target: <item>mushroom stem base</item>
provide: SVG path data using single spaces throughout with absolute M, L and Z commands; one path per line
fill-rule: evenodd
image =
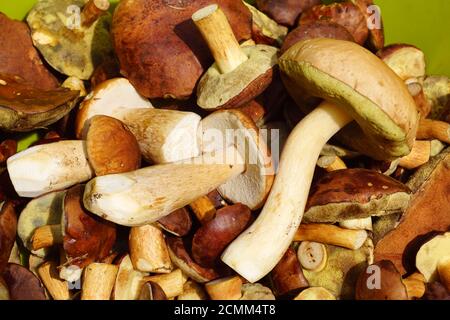
M 331 137 L 353 119 L 339 107 L 328 102 L 324 102 L 306 117 L 294 128 L 285 145 L 280 161 L 279 170 L 270 194 L 262 211 L 256 221 L 234 241 L 228 247 L 222 255 L 222 259 L 225 263 L 250 282 L 255 282 L 259 280 L 271 271 L 282 257 L 292 241 L 302 219 L 317 160 L 324 145 Z

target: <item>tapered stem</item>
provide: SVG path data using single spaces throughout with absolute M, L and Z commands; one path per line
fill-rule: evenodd
M 224 262 L 249 281 L 256 282 L 272 270 L 290 245 L 299 226 L 303 215 L 317 160 L 324 145 L 331 137 L 352 120 L 341 108 L 330 103 L 324 102 L 305 118 L 294 128 L 285 145 L 280 161 L 279 169 L 270 194 L 262 211 L 256 221 L 235 240 L 231 243 L 221 257 Z
M 248 59 L 247 55 L 241 49 L 238 42 L 224 13 L 216 4 L 214 4 L 199 10 L 192 16 L 192 19 L 198 28 L 206 42 L 221 72 L 226 73 L 231 72 Z

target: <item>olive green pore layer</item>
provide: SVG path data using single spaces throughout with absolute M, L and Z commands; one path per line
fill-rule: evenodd
M 357 122 L 366 136 L 368 141 L 363 147 L 361 143 L 356 145 L 360 151 L 371 156 L 375 156 L 379 159 L 392 159 L 404 156 L 409 154 L 411 150 L 407 142 L 407 134 L 398 126 L 391 119 L 378 105 L 349 86 L 341 81 L 325 73 L 304 61 L 300 61 L 290 60 L 282 57 L 279 61 L 280 68 L 290 79 L 313 95 L 330 101 L 344 108 Z M 359 131 L 352 127 L 348 132 L 354 133 Z M 347 137 L 349 140 L 357 137 Z M 288 88 L 288 90 L 294 90 L 294 88 Z

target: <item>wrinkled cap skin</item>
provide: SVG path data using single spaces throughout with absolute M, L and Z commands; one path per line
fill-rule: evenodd
M 64 199 L 63 205 L 64 211 L 63 225 L 65 230 L 64 235 L 63 246 L 67 256 L 69 265 L 75 265 L 82 268 L 93 262 L 100 261 L 104 258 L 109 255 L 116 239 L 116 230 L 115 225 L 93 215 L 85 211 L 82 205 L 82 197 L 84 189 L 83 185 L 77 185 L 68 190 Z
M 112 32 L 116 51 L 120 64 L 122 74 L 129 79 L 141 95 L 150 98 L 167 98 L 186 99 L 192 94 L 198 80 L 205 70 L 211 65 L 213 60 L 208 48 L 191 19 L 192 13 L 212 3 L 208 0 L 122 0 L 116 9 L 113 19 Z M 251 15 L 249 11 L 241 1 L 229 0 L 217 0 L 215 1 L 227 16 L 238 41 L 249 39 L 251 35 Z
M 303 89 L 313 96 L 325 99 L 341 107 L 357 121 L 343 129 L 347 135 L 347 140 L 354 140 L 353 146 L 359 151 L 379 160 L 392 160 L 409 154 L 415 139 L 418 123 L 418 113 L 413 99 L 403 81 L 384 63 L 368 50 L 352 42 L 332 39 L 312 39 L 299 42 L 284 53 L 279 60 L 279 64 L 284 76 L 283 80 L 288 91 L 295 100 L 298 88 Z
M 410 189 L 396 180 L 390 177 L 372 170 L 360 169 L 346 169 L 331 172 L 319 179 L 311 189 L 304 215 L 304 221 L 311 222 L 333 223 L 351 219 L 367 218 L 371 216 L 386 215 L 404 211 L 409 203 L 410 195 Z
M 46 68 L 42 62 L 37 50 L 34 48 L 28 27 L 25 23 L 10 19 L 4 14 L 0 12 L 0 30 L 3 30 L 0 34 L 0 46 L 3 50 L 0 50 L 0 73 L 20 76 L 35 87 L 36 89 L 47 90 L 55 89 L 59 86 L 56 77 L 51 74 Z
M 0 86 L 0 129 L 8 131 L 18 131 L 20 132 L 31 131 L 37 128 L 41 128 L 51 124 L 57 121 L 66 115 L 76 104 L 79 92 L 63 88 L 59 88 L 48 91 L 43 91 L 33 87 L 23 81 L 23 79 L 2 74 L 0 74 L 0 80 L 4 84 Z

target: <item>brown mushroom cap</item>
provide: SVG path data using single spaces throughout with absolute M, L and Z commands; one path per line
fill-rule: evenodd
M 385 62 L 401 79 L 405 80 L 424 77 L 426 74 L 426 65 L 424 52 L 415 46 L 407 44 L 392 44 L 377 51 L 377 56 Z
M 217 211 L 215 217 L 211 220 L 203 224 L 196 232 L 192 241 L 192 256 L 196 262 L 205 267 L 212 267 L 216 264 L 217 260 L 227 245 L 233 241 L 240 233 L 246 229 L 251 219 L 251 211 L 247 206 L 240 204 L 236 204 L 231 206 L 225 206 Z
M 356 291 L 355 298 L 358 300 L 408 300 L 406 288 L 402 281 L 402 277 L 391 261 L 386 260 L 382 260 L 370 266 L 362 272 L 358 278 L 356 285 Z M 369 287 L 369 284 L 377 285 L 376 281 L 379 281 L 380 287 Z M 371 275 L 375 280 L 371 281 Z
M 279 23 L 290 27 L 294 25 L 301 13 L 310 8 L 316 5 L 321 4 L 321 0 L 261 0 L 257 0 L 256 5 L 258 9 L 266 14 Z
M 82 268 L 95 261 L 99 261 L 109 255 L 116 239 L 116 232 L 115 225 L 101 219 L 85 211 L 82 205 L 82 200 L 84 189 L 83 185 L 77 185 L 67 191 L 63 201 L 63 210 L 64 208 L 63 221 L 64 235 L 63 246 L 68 259 L 68 264 L 77 266 Z
M 371 50 L 376 51 L 384 47 L 385 40 L 384 33 L 383 21 L 380 15 L 376 17 L 379 21 L 374 21 L 373 16 L 375 13 L 370 7 L 374 5 L 374 0 L 350 0 L 357 6 L 358 6 L 365 16 L 366 17 L 366 21 L 370 21 L 375 23 L 377 22 L 381 25 L 369 28 L 369 36 L 367 44 Z
M 192 219 L 190 214 L 186 207 L 176 210 L 168 215 L 159 219 L 158 223 L 164 230 L 177 236 L 182 237 L 186 235 L 190 232 L 192 225 Z
M 16 238 L 17 219 L 13 204 L 10 202 L 4 202 L 0 204 L 0 267 L 0 275 L 6 266 L 12 249 Z
M 181 238 L 170 236 L 166 237 L 166 242 L 168 246 L 170 257 L 173 263 L 179 268 L 187 275 L 194 280 L 198 282 L 203 283 L 219 278 L 220 274 L 215 270 L 211 268 L 205 268 L 196 263 L 191 257 L 189 253 L 186 248 L 185 240 Z
M 306 24 L 320 20 L 323 21 L 329 21 L 337 23 L 345 27 L 350 32 L 357 43 L 363 45 L 367 39 L 369 30 L 368 29 L 366 17 L 362 11 L 356 5 L 349 1 L 346 2 L 334 3 L 327 5 L 317 5 L 304 12 L 300 18 L 299 25 Z
M 205 66 L 210 66 L 212 60 L 207 47 L 195 26 L 190 20 L 193 13 L 209 4 L 209 0 L 186 1 L 164 0 L 122 0 L 117 7 L 113 19 L 112 32 L 116 51 L 120 64 L 122 74 L 127 77 L 142 95 L 151 98 L 163 98 L 171 97 L 179 99 L 187 98 L 191 95 L 198 80 L 204 71 Z M 215 1 L 224 11 L 229 19 L 236 37 L 238 41 L 249 39 L 251 35 L 251 15 L 249 11 L 241 1 L 219 0 Z
M 279 53 L 280 56 L 291 47 L 298 42 L 302 40 L 312 39 L 317 38 L 329 38 L 354 42 L 355 41 L 351 33 L 344 27 L 340 24 L 328 21 L 322 21 L 318 20 L 307 24 L 303 24 L 299 26 L 290 32 L 285 39 Z
M 33 87 L 17 76 L 12 76 L 0 74 L 0 110 L 0 117 L 2 120 L 0 124 L 1 129 L 9 131 L 29 131 L 52 124 L 66 115 L 75 106 L 79 93 L 78 91 L 72 91 L 68 89 L 59 88 L 48 91 L 43 91 Z
M 136 170 L 140 167 L 141 161 L 141 152 L 137 141 L 135 137 L 129 130 L 120 120 L 108 116 L 98 115 L 89 120 L 86 138 L 87 157 L 97 176 L 126 172 Z
M 410 197 L 410 189 L 396 180 L 390 177 L 372 170 L 360 169 L 347 169 L 334 171 L 326 174 L 314 184 L 310 191 L 310 196 L 307 203 L 304 216 L 304 222 L 314 222 L 333 223 L 345 220 L 366 218 L 372 216 L 388 215 L 398 212 L 403 212 L 408 204 Z
M 30 271 L 26 268 L 22 266 L 17 264 L 9 263 L 6 268 L 3 274 L 3 278 L 8 287 L 11 300 L 47 300 L 44 288 L 41 283 L 39 279 Z
M 17 75 L 29 83 L 37 89 L 44 90 L 50 90 L 58 88 L 58 81 L 46 68 L 43 64 L 37 50 L 34 48 L 28 27 L 25 23 L 10 19 L 4 14 L 0 12 L 0 28 L 2 31 L 0 35 L 0 46 L 2 49 L 0 52 L 0 73 L 6 74 Z

